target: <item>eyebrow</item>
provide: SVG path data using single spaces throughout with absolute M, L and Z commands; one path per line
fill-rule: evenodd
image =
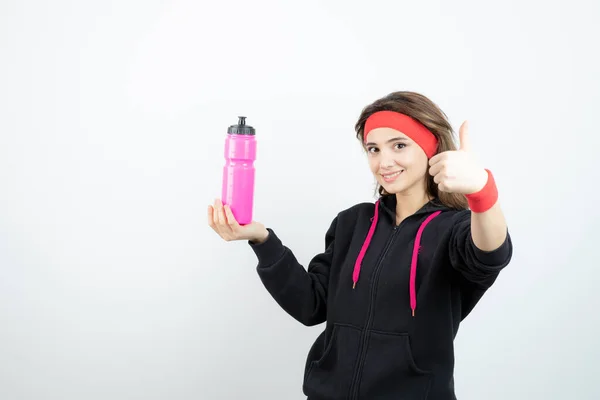
M 386 141 L 386 143 L 389 143 L 397 141 L 406 141 L 408 140 L 404 137 L 394 137 L 396 138 L 392 138 Z M 373 142 L 369 142 L 365 145 L 377 145 L 377 144 Z

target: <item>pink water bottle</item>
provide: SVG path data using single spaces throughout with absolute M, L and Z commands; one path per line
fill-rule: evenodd
M 246 125 L 245 121 L 246 117 L 239 117 L 238 125 L 233 125 L 228 128 L 224 154 L 226 162 L 223 171 L 222 194 L 222 203 L 230 206 L 233 214 L 239 224 L 244 225 L 248 224 L 252 221 L 253 213 L 255 174 L 256 146 L 255 131 L 252 126 Z

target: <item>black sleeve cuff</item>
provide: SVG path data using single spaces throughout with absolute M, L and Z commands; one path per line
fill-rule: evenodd
M 474 254 L 474 255 L 479 262 L 488 266 L 502 266 L 506 264 L 511 259 L 512 253 L 512 248 L 511 239 L 509 233 L 507 232 L 505 240 L 497 249 L 490 251 L 485 251 L 480 249 L 474 244 L 472 236 L 470 234 L 469 236 Z
M 284 256 L 285 248 L 281 241 L 272 229 L 267 228 L 269 234 L 266 240 L 261 243 L 254 243 L 248 240 L 248 243 L 256 255 L 259 263 L 258 267 L 267 267 L 272 265 L 278 261 Z

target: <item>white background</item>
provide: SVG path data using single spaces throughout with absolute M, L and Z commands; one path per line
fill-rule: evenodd
M 352 128 L 363 106 L 395 90 L 415 90 L 432 98 L 448 115 L 456 130 L 468 118 L 473 143 L 483 164 L 494 171 L 515 245 L 514 260 L 462 326 L 456 341 L 456 386 L 459 399 L 599 399 L 599 320 L 597 202 L 598 109 L 600 105 L 598 46 L 600 6 L 594 1 L 507 1 L 494 3 L 471 1 L 160 1 L 3 1 L 0 5 L 0 392 L 1 400 L 190 399 L 303 399 L 301 385 L 306 353 L 323 326 L 305 328 L 282 311 L 263 288 L 255 272 L 256 259 L 245 242 L 224 243 L 206 224 L 206 208 L 220 193 L 225 131 L 242 114 L 257 130 L 258 152 L 255 218 L 273 228 L 304 264 L 323 247 L 324 232 L 337 212 L 360 201 L 372 201 L 374 183 Z

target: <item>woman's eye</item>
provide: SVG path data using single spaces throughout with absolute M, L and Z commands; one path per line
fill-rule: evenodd
M 369 147 L 368 150 L 368 152 L 373 153 L 379 150 L 375 147 Z
M 407 144 L 401 143 L 396 143 L 395 146 L 397 149 L 401 149 L 407 146 L 405 145 Z

